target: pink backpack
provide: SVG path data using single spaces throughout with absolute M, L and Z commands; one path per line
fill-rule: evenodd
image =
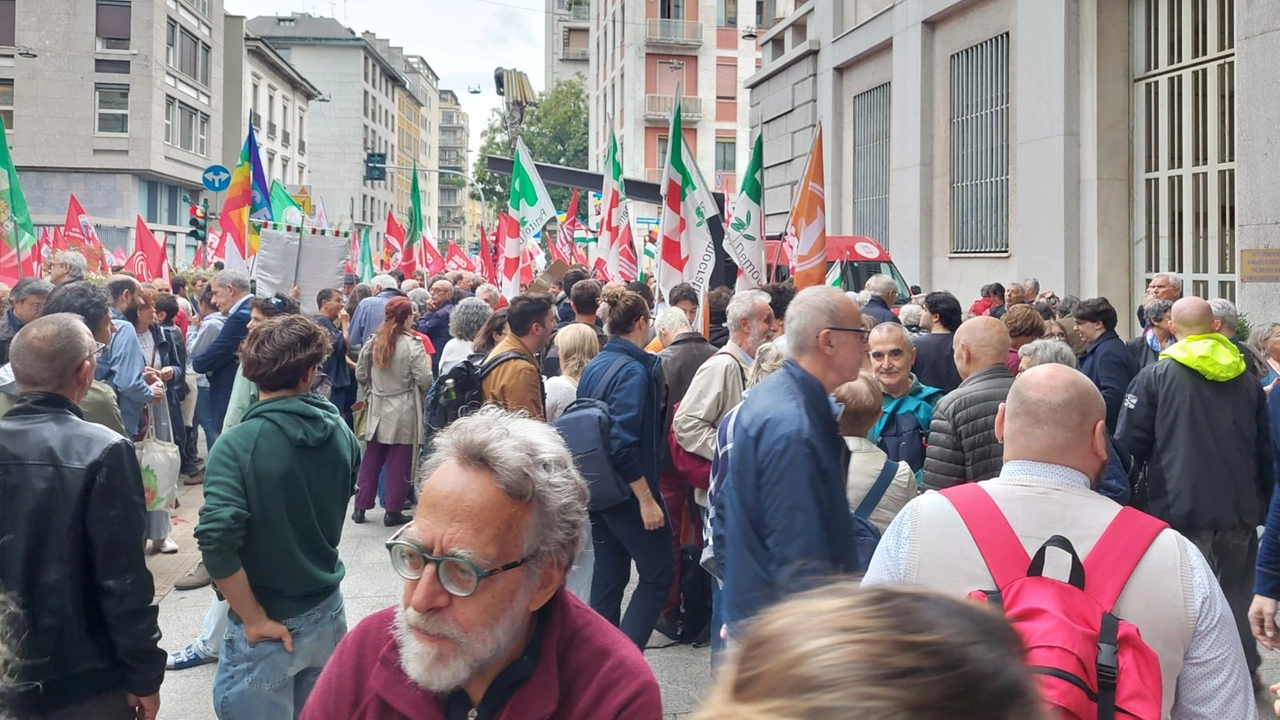
M 1133 508 L 1123 507 L 1082 563 L 1067 537 L 1052 535 L 1031 559 L 992 497 L 977 484 L 965 484 L 942 491 L 969 530 L 998 588 L 997 592 L 973 591 L 969 598 L 998 605 L 1025 642 L 1027 666 L 1037 676 L 1040 692 L 1048 710 L 1047 717 L 1064 720 L 1162 717 L 1162 678 L 1157 654 L 1142 640 L 1138 628 L 1110 612 L 1129 578 L 1155 537 L 1168 525 Z M 1071 555 L 1071 569 L 1068 583 L 1043 576 L 1046 552 L 1054 547 Z

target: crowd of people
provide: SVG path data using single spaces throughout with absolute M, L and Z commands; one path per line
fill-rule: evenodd
M 675 642 L 710 645 L 717 681 L 698 718 L 819 718 L 854 712 L 886 717 L 1041 718 L 1042 704 L 1123 709 L 1134 717 L 1251 718 L 1259 685 L 1259 648 L 1280 646 L 1280 497 L 1273 493 L 1280 422 L 1280 323 L 1243 332 L 1232 303 L 1184 296 L 1177 275 L 1155 275 L 1125 340 L 1119 311 L 1105 298 L 1058 297 L 1034 280 L 986 286 L 968 310 L 946 290 L 902 297 L 892 277 L 872 276 L 860 293 L 779 283 L 751 290 L 672 288 L 665 298 L 649 283 L 599 283 L 583 266 L 509 299 L 471 273 L 402 276 L 397 270 L 302 298 L 295 292 L 259 296 L 239 271 L 145 283 L 126 273 L 87 279 L 84 258 L 70 250 L 53 258 L 49 279 L 26 278 L 5 293 L 0 335 L 0 618 L 0 706 L 18 718 L 155 718 L 164 674 L 216 662 L 212 702 L 218 718 L 661 718 L 661 691 L 643 655 L 656 632 Z M 169 534 L 178 494 L 149 499 L 135 446 L 165 426 L 181 457 L 180 482 L 204 489 L 195 538 L 202 559 L 175 587 L 215 588 L 199 639 L 163 652 L 146 554 L 178 551 Z M 380 505 L 391 569 L 405 582 L 402 602 L 347 628 L 338 548 L 346 518 L 364 524 Z M 1069 632 L 1092 638 L 1079 676 L 1028 638 Z

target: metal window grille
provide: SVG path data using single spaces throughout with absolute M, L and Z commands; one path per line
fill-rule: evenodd
M 890 103 L 890 83 L 885 83 L 854 96 L 853 101 L 853 225 L 855 234 L 872 237 L 887 249 L 889 238 L 889 201 L 891 120 Z
M 1138 301 L 1152 276 L 1159 271 L 1183 274 L 1185 285 L 1193 295 L 1236 298 L 1235 186 L 1234 0 L 1141 0 L 1134 5 L 1135 47 L 1144 48 L 1134 67 L 1134 103 L 1135 153 L 1134 270 L 1134 301 Z
M 952 253 L 983 253 L 1006 252 L 1009 248 L 1009 37 L 1006 33 L 952 55 L 950 66 L 951 105 L 950 110 Z

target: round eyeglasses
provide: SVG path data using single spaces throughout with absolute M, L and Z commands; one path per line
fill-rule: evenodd
M 466 559 L 457 557 L 436 557 L 428 554 L 415 544 L 398 538 L 408 526 L 404 526 L 384 544 L 390 552 L 392 568 L 405 580 L 418 581 L 424 576 L 427 563 L 435 563 L 437 580 L 448 593 L 456 597 L 469 597 L 475 593 L 483 579 L 523 566 L 532 558 L 527 557 L 490 570 L 485 570 Z

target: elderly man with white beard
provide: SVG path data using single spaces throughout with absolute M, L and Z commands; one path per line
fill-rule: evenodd
M 533 718 L 655 720 L 663 715 L 657 680 L 634 643 L 566 590 L 563 583 L 584 534 L 588 490 L 562 440 L 551 426 L 495 407 L 487 407 L 452 424 L 434 439 L 431 455 L 421 471 L 420 495 L 416 517 L 387 542 L 393 570 L 405 579 L 402 605 L 369 616 L 345 637 L 326 666 L 302 714 L 303 720 L 344 720 Z

